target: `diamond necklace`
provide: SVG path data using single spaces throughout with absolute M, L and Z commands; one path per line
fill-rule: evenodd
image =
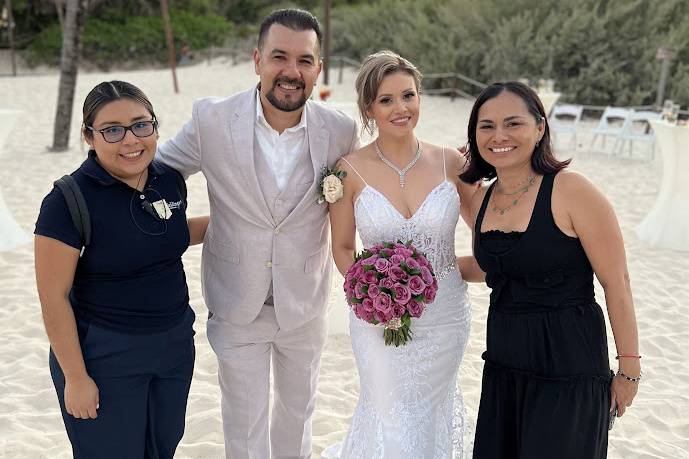
M 417 138 L 417 148 L 414 156 L 412 159 L 404 168 L 400 169 L 393 163 L 386 158 L 377 143 L 377 139 L 374 143 L 374 148 L 378 156 L 382 162 L 397 172 L 399 176 L 400 187 L 404 189 L 405 183 L 405 176 L 408 171 L 416 164 L 419 159 L 421 155 L 421 148 L 420 143 Z

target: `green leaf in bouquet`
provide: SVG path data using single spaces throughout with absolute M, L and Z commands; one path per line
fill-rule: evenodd
M 386 328 L 383 333 L 384 341 L 386 345 L 393 345 L 397 347 L 404 345 L 412 338 L 412 332 L 408 324 L 403 324 L 401 327 L 395 330 Z
M 425 296 L 422 294 L 417 294 L 419 295 L 412 296 L 412 299 L 420 303 L 424 303 L 425 301 Z
M 407 311 L 401 318 L 402 324 L 407 326 L 408 328 L 411 324 L 411 316 Z
M 355 297 L 351 297 L 350 299 L 351 303 L 359 304 L 363 303 L 363 300 Z

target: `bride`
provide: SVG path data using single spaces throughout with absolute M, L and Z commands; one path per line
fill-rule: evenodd
M 419 93 L 421 74 L 409 61 L 388 50 L 368 56 L 363 63 L 356 81 L 359 110 L 366 129 L 372 134 L 377 126 L 378 136 L 374 142 L 349 154 L 340 161 L 338 168 L 346 172 L 343 198 L 330 206 L 334 261 L 343 276 L 354 261 L 356 229 L 366 248 L 385 241 L 410 240 L 430 261 L 438 278 L 439 289 L 435 300 L 419 319 L 412 319 L 413 339 L 401 347 L 384 345 L 382 329 L 366 323 L 350 314 L 350 334 L 360 379 L 360 397 L 344 444 L 329 447 L 321 457 L 360 458 L 462 458 L 464 445 L 465 411 L 457 383 L 457 373 L 469 335 L 470 312 L 465 283 L 461 277 L 454 252 L 454 234 L 459 214 L 467 221 L 468 207 L 459 204 L 470 202 L 473 188 L 457 179 L 465 160 L 453 149 L 436 146 L 419 140 L 413 132 L 419 118 L 420 100 Z

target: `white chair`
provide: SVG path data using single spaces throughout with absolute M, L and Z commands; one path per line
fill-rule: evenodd
M 570 143 L 570 148 L 575 151 L 577 144 L 576 138 L 578 125 L 581 120 L 583 110 L 583 106 L 579 105 L 562 104 L 554 107 L 549 118 L 549 123 L 550 129 L 556 142 L 560 134 L 571 134 Z
M 650 144 L 650 159 L 653 159 L 655 154 L 655 135 L 648 121 L 653 120 L 660 119 L 660 114 L 655 112 L 647 111 L 633 111 L 626 120 L 622 128 L 619 139 L 614 150 L 614 154 L 620 154 L 624 152 L 625 143 L 629 142 L 629 156 L 632 157 L 634 150 L 633 145 L 635 141 L 645 142 Z
M 624 108 L 619 108 L 607 106 L 601 117 L 597 126 L 592 131 L 593 136 L 590 147 L 592 151 L 598 137 L 601 136 L 602 140 L 602 148 L 604 152 L 606 149 L 606 140 L 607 136 L 615 136 L 616 140 L 612 151 L 615 151 L 619 142 L 623 127 L 626 121 L 633 112 L 633 110 Z

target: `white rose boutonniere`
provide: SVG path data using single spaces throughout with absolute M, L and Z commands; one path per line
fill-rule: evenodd
M 345 171 L 331 169 L 326 166 L 323 169 L 322 177 L 319 184 L 319 188 L 318 203 L 328 202 L 329 203 L 334 203 L 340 200 L 343 196 L 343 186 L 342 179 L 347 175 Z

